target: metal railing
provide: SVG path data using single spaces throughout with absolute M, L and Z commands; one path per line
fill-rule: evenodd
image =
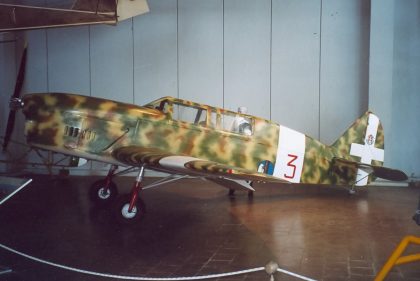
M 123 280 L 152 281 L 171 281 L 194 280 L 214 279 L 218 278 L 222 278 L 231 276 L 247 274 L 256 272 L 261 271 L 265 271 L 269 275 L 270 281 L 274 281 L 274 273 L 278 272 L 289 275 L 302 280 L 309 281 L 317 281 L 311 278 L 294 273 L 280 268 L 277 264 L 273 262 L 269 262 L 265 267 L 260 267 L 238 271 L 216 274 L 205 275 L 186 277 L 149 277 L 135 276 L 119 275 L 104 273 L 81 269 L 60 264 L 49 261 L 32 256 L 16 250 L 7 246 L 0 244 L 0 248 L 36 262 L 48 265 L 54 267 L 69 271 L 75 272 L 83 274 L 97 276 L 107 278 L 113 278 Z
M 396 248 L 390 257 L 376 277 L 373 281 L 380 281 L 384 280 L 390 271 L 394 266 L 413 262 L 420 261 L 420 254 L 414 254 L 402 256 L 405 250 L 410 243 L 416 244 L 420 245 L 420 237 L 411 236 L 407 236 L 403 238 L 403 239 Z

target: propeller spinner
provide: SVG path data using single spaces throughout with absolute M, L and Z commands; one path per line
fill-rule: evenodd
M 27 45 L 25 45 L 21 59 L 17 78 L 13 95 L 11 97 L 9 104 L 10 109 L 7 124 L 4 140 L 2 148 L 3 148 L 3 152 L 6 151 L 9 142 L 14 129 L 16 114 L 17 110 L 23 106 L 23 103 L 20 97 L 23 85 L 25 73 L 26 64 L 27 50 Z

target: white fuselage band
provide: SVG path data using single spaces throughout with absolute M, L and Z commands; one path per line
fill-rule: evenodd
M 299 183 L 301 178 L 302 170 L 304 161 L 305 151 L 305 135 L 286 127 L 280 125 L 279 132 L 279 139 L 275 164 L 273 176 L 295 183 Z

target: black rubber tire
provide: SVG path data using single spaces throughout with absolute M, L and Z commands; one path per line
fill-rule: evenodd
M 103 179 L 104 180 L 99 180 L 93 183 L 90 188 L 89 193 L 90 200 L 94 203 L 98 205 L 107 205 L 111 203 L 115 200 L 118 195 L 118 192 L 116 184 L 112 181 L 110 182 L 109 191 L 107 194 L 104 194 L 105 185 L 106 181 Z
M 416 223 L 416 224 L 420 226 L 420 210 L 418 210 L 413 217 L 413 219 Z

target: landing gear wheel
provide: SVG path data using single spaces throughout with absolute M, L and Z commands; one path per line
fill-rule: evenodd
M 144 216 L 146 212 L 145 205 L 143 201 L 139 198 L 138 198 L 136 203 L 134 207 L 130 213 L 129 211 L 130 199 L 131 199 L 130 195 L 125 195 L 117 199 L 115 211 L 116 218 L 119 223 L 126 224 L 131 224 L 140 221 Z
M 230 197 L 234 197 L 235 195 L 235 189 L 229 189 L 228 196 Z
M 416 223 L 416 224 L 420 226 L 420 210 L 417 210 L 414 216 L 413 215 L 413 219 Z
M 117 187 L 115 183 L 111 181 L 109 185 L 109 189 L 107 191 L 105 187 L 106 185 L 106 181 L 104 180 L 98 180 L 91 185 L 89 192 L 89 196 L 91 201 L 99 205 L 105 205 L 110 203 L 114 201 L 118 194 Z

